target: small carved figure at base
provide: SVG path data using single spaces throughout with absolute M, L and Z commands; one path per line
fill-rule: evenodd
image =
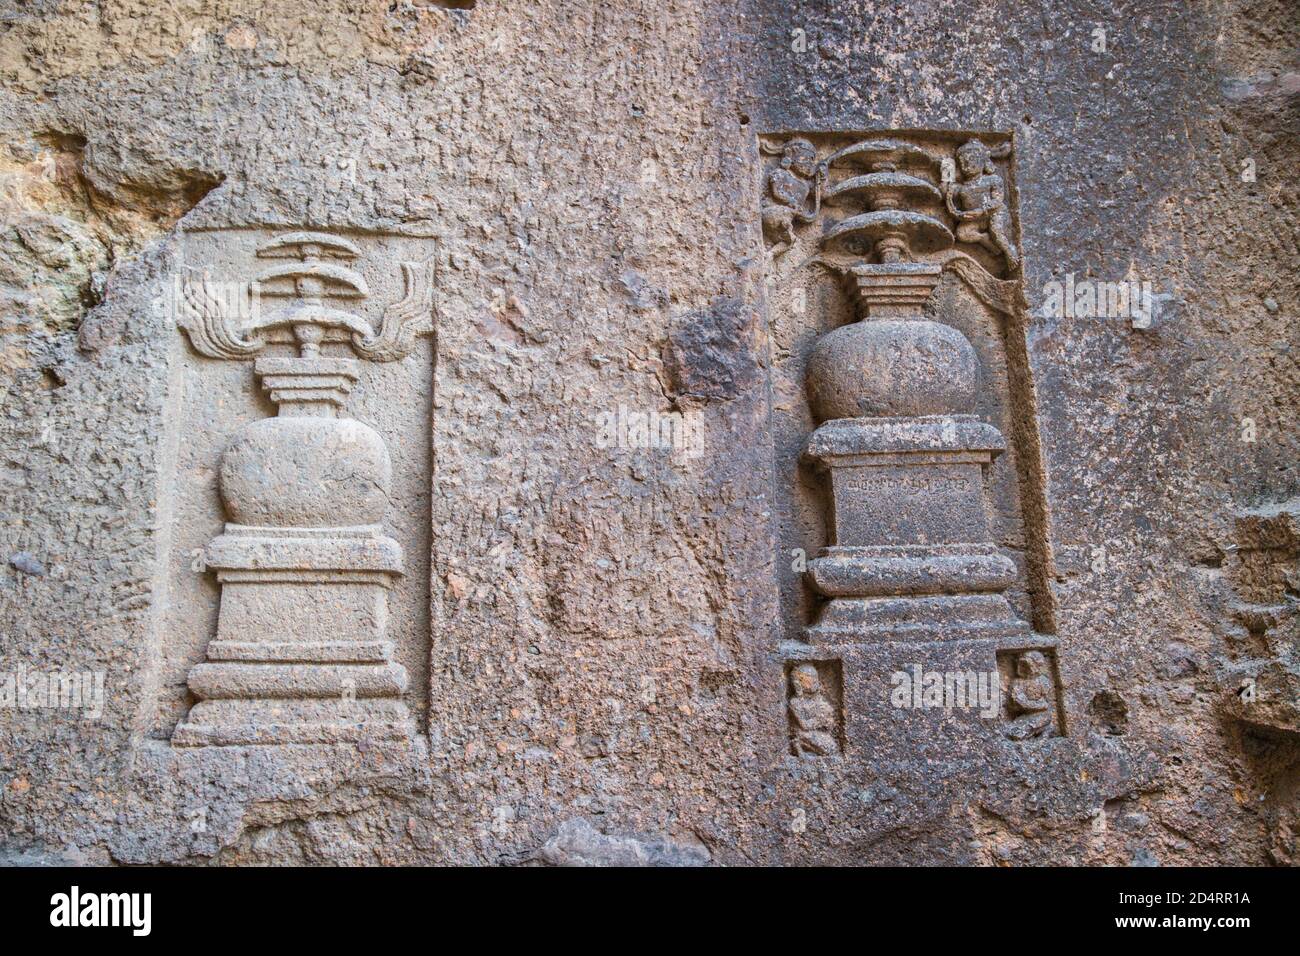
M 1053 724 L 1054 690 L 1045 655 L 1039 651 L 1029 651 L 1019 655 L 1015 663 L 1015 673 L 1010 686 L 1008 705 L 1009 722 L 1004 729 L 1005 736 L 1014 740 L 1025 740 L 1050 735 Z
M 799 756 L 833 756 L 839 754 L 839 745 L 836 735 L 837 722 L 835 709 L 822 692 L 821 678 L 816 667 L 812 664 L 804 663 L 793 669 L 790 680 L 792 696 L 788 706 L 792 732 L 793 752 Z
M 806 224 L 813 222 L 819 213 L 822 179 L 826 171 L 817 163 L 816 150 L 808 140 L 797 138 L 789 141 L 778 149 L 764 147 L 764 151 L 778 153 L 781 157 L 780 164 L 768 173 L 761 205 L 762 222 L 765 241 L 770 244 L 769 253 L 774 260 L 784 254 L 795 244 L 794 223 Z M 814 178 L 817 186 L 813 199 L 812 211 L 807 210 L 809 193 L 813 191 Z
M 1018 272 L 1020 265 L 1019 258 L 1009 237 L 1009 222 L 1005 187 L 1001 178 L 995 171 L 992 159 L 1007 155 L 1009 145 L 992 152 L 982 141 L 971 139 L 958 148 L 956 158 L 962 183 L 944 182 L 942 189 L 948 211 L 957 220 L 955 232 L 957 241 L 977 244 L 1004 258 L 1010 274 Z

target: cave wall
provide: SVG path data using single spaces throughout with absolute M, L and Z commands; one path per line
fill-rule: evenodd
M 103 712 L 41 706 L 0 708 L 0 853 L 16 861 L 479 863 L 1295 863 L 1300 745 L 1296 741 L 1297 445 L 1297 19 L 1286 1 L 1177 3 L 777 2 L 176 3 L 6 3 L 0 33 L 0 383 L 0 674 L 101 674 Z M 790 516 L 822 494 L 790 458 L 800 449 L 799 331 L 835 325 L 842 304 L 790 267 L 774 282 L 761 226 L 765 140 L 801 131 L 853 134 L 981 132 L 1013 141 L 1015 216 L 1027 310 L 1007 341 L 1025 351 L 1044 481 L 1042 613 L 1024 591 L 1021 614 L 1055 636 L 1064 732 L 1025 749 L 959 747 L 928 761 L 905 721 L 854 760 L 801 759 L 790 754 L 784 657 L 809 607 L 790 568 Z M 244 417 L 266 413 L 247 366 L 196 357 L 166 301 L 177 275 L 221 259 L 224 237 L 301 229 L 417 246 L 437 267 L 433 331 L 409 358 L 361 383 L 357 415 L 381 425 L 397 466 L 392 507 L 416 582 L 392 607 L 421 733 L 407 746 L 173 748 L 168 737 L 190 703 L 184 678 L 214 631 L 217 587 L 190 559 L 220 521 L 210 461 Z M 1045 289 L 1065 278 L 1151 281 L 1159 304 L 1151 323 L 1051 314 Z M 682 415 L 693 440 L 664 447 L 603 431 L 626 414 Z M 807 281 L 812 315 L 792 324 L 787 296 Z

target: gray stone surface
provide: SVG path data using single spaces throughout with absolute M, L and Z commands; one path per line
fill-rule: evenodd
M 740 2 L 214 3 L 201 9 L 118 0 L 98 4 L 0 3 L 0 677 L 0 858 L 1 863 L 919 864 L 1296 864 L 1300 815 L 1296 497 L 1300 490 L 1295 269 L 1300 25 L 1286 0 L 1108 7 L 1077 2 Z M 798 565 L 828 543 L 829 490 L 802 456 L 815 426 L 804 371 L 816 339 L 856 318 L 838 286 L 807 260 L 823 225 L 791 220 L 792 248 L 768 258 L 780 222 L 762 199 L 776 144 L 799 135 L 821 152 L 898 131 L 947 156 L 971 133 L 1014 146 L 998 163 L 1027 309 L 1006 320 L 948 271 L 929 304 L 971 343 L 980 366 L 973 413 L 1007 440 L 988 475 L 989 537 L 1016 568 L 1004 598 L 1025 633 L 955 648 L 803 642 L 821 602 Z M 166 306 L 178 275 L 247 280 L 252 244 L 301 229 L 345 237 L 369 256 L 370 323 L 403 292 L 397 262 L 435 256 L 434 331 L 398 361 L 365 361 L 345 409 L 387 445 L 393 470 L 382 528 L 405 553 L 405 573 L 388 592 L 387 632 L 415 730 L 404 740 L 359 735 L 336 746 L 173 746 L 172 733 L 197 703 L 186 678 L 210 654 L 224 588 L 200 558 L 227 520 L 219 485 L 221 453 L 242 427 L 275 414 L 248 362 L 199 355 Z M 891 707 L 890 675 L 914 666 L 995 672 L 1045 724 L 1021 741 L 971 711 Z M 1149 320 L 1052 314 L 1047 287 L 1067 281 L 1151 281 L 1159 305 Z M 621 411 L 673 415 L 698 442 L 601 441 L 602 418 Z M 817 673 L 800 750 L 792 749 L 791 668 L 809 662 Z M 103 676 L 100 714 L 91 693 L 50 707 L 48 674 Z M 1004 282 L 1005 255 L 968 243 L 971 257 Z M 1047 673 L 1019 663 L 1037 649 Z
M 609 835 L 602 833 L 584 818 L 575 818 L 561 822 L 555 836 L 548 840 L 535 857 L 536 862 L 554 866 L 608 866 L 631 867 L 654 866 L 706 866 L 710 860 L 708 851 L 700 846 L 682 845 L 661 836 Z

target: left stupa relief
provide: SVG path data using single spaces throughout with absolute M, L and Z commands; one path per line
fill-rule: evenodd
M 177 746 L 328 743 L 410 738 L 417 728 L 405 698 L 410 678 L 390 638 L 390 594 L 408 570 L 404 550 L 385 525 L 393 502 L 393 466 L 386 440 L 375 427 L 349 416 L 352 393 L 368 363 L 397 363 L 416 349 L 418 337 L 433 330 L 433 263 L 428 242 L 380 240 L 304 230 L 230 234 L 239 247 L 222 258 L 248 273 L 232 280 L 214 278 L 211 268 L 188 269 L 171 290 L 176 321 L 194 351 L 210 360 L 192 370 L 198 377 L 234 362 L 251 362 L 253 376 L 275 414 L 254 418 L 223 434 L 224 449 L 211 466 L 224 522 L 219 534 L 192 552 L 192 570 L 215 579 L 218 590 L 215 629 L 201 661 L 190 666 L 186 681 L 193 705 L 171 733 Z M 251 407 L 245 364 L 240 366 L 245 405 Z

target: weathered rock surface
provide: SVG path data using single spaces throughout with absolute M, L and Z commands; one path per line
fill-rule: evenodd
M 1287 0 L 1232 0 L 1107 11 L 1079 2 L 532 2 L 11 3 L 0 14 L 0 863 L 921 864 L 1297 864 L 1300 827 L 1300 635 L 1298 243 L 1300 22 Z M 952 241 L 990 278 L 947 268 L 924 308 L 967 340 L 980 365 L 971 414 L 1006 441 L 963 528 L 988 520 L 980 549 L 897 558 L 927 528 L 959 527 L 923 497 L 883 518 L 875 563 L 824 564 L 843 590 L 906 571 L 911 596 L 965 589 L 961 620 L 1008 620 L 1019 641 L 943 657 L 949 668 L 996 669 L 1008 694 L 998 718 L 890 707 L 890 675 L 932 660 L 898 644 L 809 645 L 806 631 L 825 602 L 803 576 L 838 502 L 803 454 L 817 425 L 803 373 L 818 337 L 861 318 L 816 256 L 828 221 L 802 222 L 767 201 L 770 171 L 788 159 L 785 196 L 812 203 L 813 164 L 849 142 L 899 138 L 892 188 L 945 231 L 886 217 L 926 255 Z M 404 298 L 402 265 L 434 260 L 432 323 L 397 342 L 326 337 L 325 356 L 357 363 L 334 420 L 392 468 L 328 470 L 265 522 L 333 528 L 313 489 L 336 484 L 356 506 L 336 523 L 371 529 L 268 558 L 352 576 L 248 608 L 255 627 L 214 642 L 239 573 L 291 576 L 300 566 L 208 567 L 209 547 L 237 517 L 221 501 L 222 453 L 241 431 L 299 400 L 265 395 L 253 361 L 208 356 L 175 326 L 178 280 L 250 281 L 261 245 L 301 232 L 346 238 L 367 292 L 353 311 L 372 327 Z M 911 170 L 911 149 L 949 158 L 972 136 L 997 147 L 1012 257 L 986 225 L 949 236 L 940 169 Z M 254 670 L 219 670 L 236 714 L 337 735 L 340 744 L 180 745 L 172 737 L 201 704 L 189 679 L 225 654 Z M 1158 307 L 1139 319 L 1058 313 L 1048 307 L 1050 284 L 1150 281 Z M 929 599 L 863 613 L 941 632 L 954 608 Z M 249 502 L 286 479 L 251 456 L 233 478 Z M 310 618 L 362 620 L 346 634 L 305 635 L 278 621 Z M 957 400 L 917 400 L 903 383 L 895 413 L 945 415 Z M 902 428 L 959 458 L 961 434 Z M 369 722 L 347 709 L 382 670 Z M 311 341 L 267 344 L 273 358 L 310 359 Z M 836 400 L 826 411 L 879 414 L 890 394 L 871 406 Z M 292 702 L 287 716 L 266 717 L 272 693 Z M 263 667 L 290 667 L 268 691 Z M 952 394 L 971 400 L 964 364 Z M 298 706 L 314 693 L 339 709 Z
M 700 866 L 709 863 L 709 852 L 702 847 L 678 844 L 661 836 L 611 835 L 603 834 L 583 817 L 561 822 L 556 834 L 538 852 L 536 861 L 555 866 Z

